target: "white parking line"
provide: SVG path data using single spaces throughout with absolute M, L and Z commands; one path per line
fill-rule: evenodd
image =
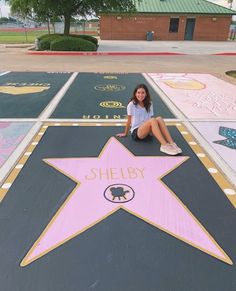
M 7 72 L 0 72 L 0 76 L 6 75 L 7 74 L 11 72 L 9 71 L 5 71 Z

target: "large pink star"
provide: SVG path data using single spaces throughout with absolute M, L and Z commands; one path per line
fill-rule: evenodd
M 25 266 L 71 239 L 110 215 L 121 208 L 181 240 L 225 262 L 232 264 L 231 260 L 210 235 L 179 199 L 160 179 L 179 166 L 189 158 L 187 157 L 161 157 L 157 156 L 153 157 L 136 157 L 114 138 L 110 138 L 100 154 L 98 158 L 60 158 L 46 159 L 45 162 L 57 169 L 78 183 L 76 187 L 55 215 L 23 260 L 20 266 Z

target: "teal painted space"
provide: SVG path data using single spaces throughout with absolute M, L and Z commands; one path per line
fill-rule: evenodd
M 39 116 L 39 115 L 65 83 L 71 75 L 70 73 L 58 73 L 36 72 L 12 72 L 7 74 L 0 77 L 0 118 L 34 118 Z M 32 86 L 37 91 L 39 87 L 44 87 L 45 89 L 41 92 L 29 93 L 21 93 L 24 86 L 26 91 L 28 86 L 32 89 Z M 18 89 L 18 94 L 13 94 L 13 90 L 17 91 Z M 6 92 L 6 88 L 10 88 L 10 92 Z
M 71 118 L 94 119 L 122 119 L 126 117 L 126 107 L 133 93 L 133 91 L 137 84 L 143 83 L 147 85 L 150 91 L 152 97 L 154 108 L 154 113 L 156 116 L 160 115 L 165 118 L 174 118 L 174 115 L 164 103 L 158 95 L 151 87 L 142 75 L 137 73 L 119 74 L 113 74 L 85 73 L 79 73 L 67 92 L 52 114 L 51 118 Z M 103 107 L 104 105 L 109 107 Z

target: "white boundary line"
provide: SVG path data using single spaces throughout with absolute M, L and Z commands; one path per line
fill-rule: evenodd
M 39 120 L 41 121 L 48 118 L 52 113 L 67 91 L 77 76 L 78 74 L 78 72 L 74 72 L 72 75 L 51 101 L 42 112 L 39 116 Z
M 97 122 L 106 123 L 113 123 L 122 122 L 122 123 L 126 122 L 126 119 L 48 119 L 44 121 L 46 122 L 53 123 L 55 122 L 60 123 L 68 123 L 72 122 L 83 123 L 99 123 Z
M 36 118 L 28 118 L 30 119 L 24 118 L 0 118 L 0 122 L 17 122 L 15 123 L 20 122 L 37 122 L 38 119 Z
M 87 119 L 75 118 L 71 119 L 63 118 L 48 118 L 42 119 L 41 117 L 40 121 L 47 122 L 78 122 L 82 123 L 87 122 L 96 122 L 100 121 L 106 123 L 104 122 L 114 123 L 118 121 L 119 122 L 126 122 L 126 119 L 91 119 Z M 182 122 L 180 121 L 203 122 L 213 123 L 216 122 L 236 122 L 236 119 L 208 119 L 198 118 L 190 119 L 184 118 L 186 119 L 178 118 L 165 118 L 163 119 L 167 122 L 173 122 L 177 121 Z M 0 122 L 37 122 L 39 118 L 0 118 Z
M 43 121 L 51 123 L 55 122 L 60 123 L 70 122 L 85 123 L 95 123 L 99 122 L 104 123 L 118 123 L 116 122 L 124 123 L 128 120 L 125 119 L 47 119 Z M 175 122 L 181 121 L 180 119 L 165 119 L 166 122 Z
M 7 74 L 11 72 L 12 71 L 8 71 L 0 73 L 0 76 L 6 75 Z

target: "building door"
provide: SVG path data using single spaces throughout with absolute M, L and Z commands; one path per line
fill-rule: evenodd
M 187 40 L 193 40 L 194 31 L 195 25 L 195 18 L 188 18 L 186 24 L 185 32 L 185 36 L 184 39 Z

